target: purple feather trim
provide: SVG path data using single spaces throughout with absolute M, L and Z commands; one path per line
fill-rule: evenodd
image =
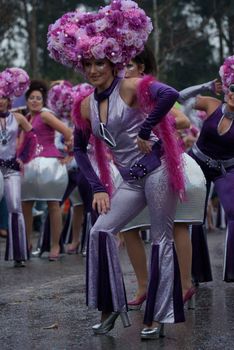
M 169 114 L 154 128 L 153 132 L 162 140 L 163 144 L 164 152 L 170 183 L 174 191 L 178 193 L 180 197 L 184 199 L 185 193 L 185 182 L 183 164 L 181 155 L 183 151 L 177 140 L 175 136 L 175 125 L 172 121 L 171 117 Z M 138 100 L 140 107 L 144 113 L 149 114 L 152 110 L 154 108 L 155 102 L 152 98 L 149 88 L 150 84 L 156 80 L 153 76 L 146 75 L 140 82 L 138 86 L 137 92 Z
M 18 159 L 19 159 L 25 164 L 29 163 L 36 155 L 38 141 L 37 143 L 37 137 L 33 130 L 33 129 L 29 131 L 24 133 L 24 137 L 23 141 L 17 150 L 16 154 Z

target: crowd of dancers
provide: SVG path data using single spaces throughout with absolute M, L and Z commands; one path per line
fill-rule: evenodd
M 70 66 L 83 75 L 88 82 L 74 86 L 70 82 L 59 80 L 50 85 L 49 90 L 44 82 L 30 79 L 25 71 L 19 68 L 8 68 L 0 73 L 0 205 L 1 220 L 6 219 L 5 209 L 8 215 L 5 259 L 14 261 L 15 267 L 22 267 L 29 258 L 33 248 L 31 241 L 33 222 L 32 210 L 35 202 L 47 202 L 48 215 L 45 220 L 38 251 L 41 256 L 47 250 L 49 261 L 57 261 L 64 250 L 63 245 L 67 243 L 66 253 L 77 253 L 80 246 L 86 251 L 87 267 L 87 305 L 101 312 L 100 322 L 92 327 L 94 334 L 106 334 L 114 327 L 116 319 L 120 316 L 125 328 L 131 325 L 128 309 L 138 310 L 146 302 L 141 339 L 155 339 L 164 335 L 164 324 L 184 321 L 184 305 L 192 301 L 197 289 L 194 284 L 212 279 L 210 262 L 204 227 L 206 209 L 212 182 L 223 207 L 227 223 L 227 237 L 226 241 L 223 279 L 227 282 L 234 282 L 234 205 L 232 200 L 234 193 L 234 56 L 227 57 L 219 71 L 220 79 L 187 88 L 179 92 L 156 79 L 157 69 L 153 55 L 145 44 L 152 29 L 151 21 L 133 0 L 113 0 L 108 6 L 99 9 L 97 13 L 71 12 L 64 15 L 48 28 L 48 49 L 51 57 L 62 64 Z M 123 237 L 137 280 L 137 289 L 134 300 L 127 300 L 118 252 L 119 246 L 116 236 Z M 139 231 L 150 229 L 151 254 L 148 272 L 146 252 Z M 23 94 L 26 100 L 27 112 L 25 116 L 11 109 L 15 99 Z M 61 206 L 70 197 L 71 206 L 65 227 L 63 228 Z M 223 98 L 216 98 L 215 94 L 221 94 Z M 83 236 L 79 236 L 83 226 Z

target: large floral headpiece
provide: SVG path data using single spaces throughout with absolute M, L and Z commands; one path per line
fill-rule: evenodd
M 55 85 L 49 90 L 48 95 L 47 102 L 47 106 L 55 113 L 58 118 L 69 118 L 71 111 L 73 100 L 72 85 L 70 82 L 66 81 L 61 81 L 60 83 Z
M 223 90 L 226 95 L 227 93 L 230 85 L 233 84 L 234 84 L 234 56 L 230 56 L 226 58 L 222 66 L 220 67 L 219 72 L 220 78 L 221 76 Z
M 73 86 L 70 82 L 66 81 L 61 81 L 60 83 L 55 85 L 49 90 L 47 102 L 48 107 L 55 113 L 58 118 L 70 118 L 73 105 L 74 101 L 78 98 L 83 98 L 88 95 L 93 91 L 93 87 L 86 83 Z
M 152 24 L 150 18 L 146 16 L 145 12 L 140 8 L 136 2 L 129 0 L 113 0 L 108 6 L 100 8 L 98 12 L 90 12 L 84 13 L 79 11 L 71 12 L 65 14 L 53 24 L 49 26 L 48 37 L 48 49 L 52 58 L 64 65 L 72 67 L 76 70 L 83 71 L 83 59 L 91 59 L 89 58 L 101 59 L 106 58 L 116 65 L 116 69 L 121 69 L 134 57 L 142 51 L 152 29 Z
M 0 97 L 5 97 L 11 99 L 23 95 L 28 88 L 30 83 L 30 80 L 28 75 L 23 69 L 19 68 L 8 68 L 6 69 L 0 73 Z

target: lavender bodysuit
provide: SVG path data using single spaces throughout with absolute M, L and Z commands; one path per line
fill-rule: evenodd
M 106 312 L 127 310 L 127 304 L 115 236 L 120 230 L 148 204 L 151 220 L 152 253 L 151 262 L 151 270 L 144 323 L 150 324 L 154 321 L 171 323 L 184 321 L 183 307 L 179 271 L 172 235 L 173 223 L 177 201 L 177 197 L 168 184 L 168 177 L 164 159 L 162 164 L 142 178 L 123 182 L 111 198 L 111 208 L 108 213 L 100 216 L 91 231 L 88 250 L 87 289 L 87 302 L 89 306 Z M 121 82 L 120 80 L 109 97 L 108 119 L 105 126 L 117 145 L 112 150 L 114 161 L 119 169 L 130 167 L 144 156 L 137 147 L 137 137 L 145 116 L 137 109 L 128 107 L 120 96 L 119 90 Z M 98 104 L 92 94 L 90 100 L 90 116 L 93 134 L 99 137 L 100 123 L 98 111 Z M 75 156 L 82 170 L 83 149 L 76 146 L 79 136 L 75 140 Z M 150 140 L 154 143 L 158 143 L 157 139 L 151 131 Z
M 16 161 L 16 149 L 18 133 L 19 130 L 18 123 L 13 113 L 10 113 L 6 120 L 7 142 L 6 144 L 0 146 L 0 154 L 1 164 L 0 169 L 4 178 L 4 192 L 7 204 L 8 214 L 9 212 L 8 223 L 9 230 L 7 238 L 7 243 L 5 259 L 18 261 L 27 260 L 27 244 L 24 219 L 21 204 L 21 178 L 18 164 Z

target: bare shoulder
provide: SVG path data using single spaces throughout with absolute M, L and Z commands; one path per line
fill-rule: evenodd
M 48 110 L 43 110 L 40 114 L 43 121 L 47 121 L 53 118 L 57 118 L 56 117 L 53 113 Z
M 196 102 L 195 108 L 199 110 L 202 110 L 206 112 L 208 116 L 214 112 L 218 107 L 221 103 L 221 101 L 216 98 L 208 96 L 198 96 Z
M 90 119 L 90 96 L 85 97 L 82 101 L 80 106 L 80 110 L 81 116 L 85 119 Z

